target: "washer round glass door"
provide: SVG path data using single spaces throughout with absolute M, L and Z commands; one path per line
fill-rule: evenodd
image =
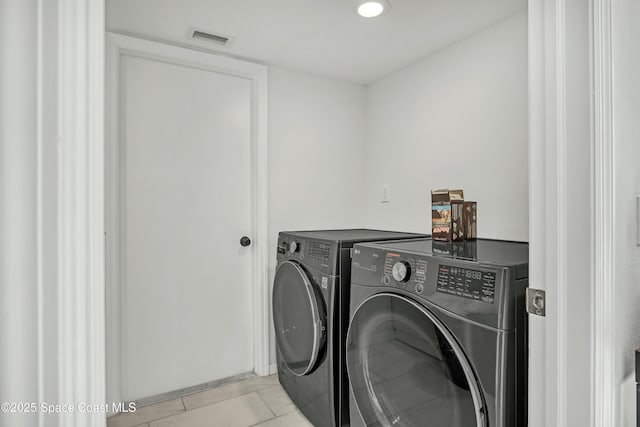
M 274 279 L 273 300 L 273 315 L 277 346 L 284 361 L 290 370 L 296 375 L 301 376 L 310 373 L 314 368 L 320 356 L 325 338 L 325 327 L 326 315 L 321 295 L 299 264 L 291 261 L 285 261 L 279 266 Z
M 360 305 L 353 316 L 348 332 L 347 345 L 347 365 L 351 386 L 359 412 L 367 426 L 402 427 L 422 427 L 426 425 L 437 427 L 486 427 L 483 401 L 475 376 L 462 350 L 446 327 L 426 308 L 405 297 L 389 293 L 380 293 L 369 298 Z

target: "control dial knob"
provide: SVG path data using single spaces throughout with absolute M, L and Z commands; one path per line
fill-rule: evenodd
M 411 272 L 411 268 L 409 263 L 405 261 L 399 261 L 394 264 L 392 268 L 392 275 L 395 280 L 399 282 L 406 282 L 409 280 Z
M 292 254 L 298 251 L 299 246 L 297 242 L 295 241 L 291 241 L 291 242 L 288 249 L 291 254 Z

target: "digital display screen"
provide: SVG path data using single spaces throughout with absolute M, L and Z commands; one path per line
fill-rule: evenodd
M 438 274 L 437 291 L 470 299 L 477 300 L 487 303 L 494 303 L 495 289 L 496 273 L 492 272 L 463 268 L 441 264 L 438 270 Z

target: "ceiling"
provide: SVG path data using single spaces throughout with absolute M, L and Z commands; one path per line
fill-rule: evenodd
M 361 18 L 355 11 L 356 0 L 107 0 L 107 27 L 111 30 L 217 51 L 254 61 L 330 77 L 361 84 L 368 84 L 499 21 L 526 7 L 527 0 L 390 0 L 391 6 L 388 12 L 377 18 Z M 225 47 L 208 42 L 190 39 L 193 28 L 209 32 L 230 36 L 234 39 Z

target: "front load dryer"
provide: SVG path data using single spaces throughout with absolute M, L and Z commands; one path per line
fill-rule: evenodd
M 344 363 L 344 347 L 349 306 L 349 285 L 351 277 L 351 253 L 354 243 L 361 242 L 400 239 L 422 238 L 426 235 L 362 229 L 280 232 L 278 239 L 277 266 L 273 290 L 273 317 L 277 348 L 277 366 L 280 383 L 298 408 L 315 427 L 349 426 L 349 419 L 346 370 Z
M 347 364 L 350 383 L 351 426 L 412 427 L 521 427 L 527 425 L 527 317 L 525 309 L 525 291 L 528 281 L 528 247 L 526 243 L 486 240 L 450 244 L 421 239 L 409 241 L 354 245 L 353 255 L 350 320 L 347 339 Z

